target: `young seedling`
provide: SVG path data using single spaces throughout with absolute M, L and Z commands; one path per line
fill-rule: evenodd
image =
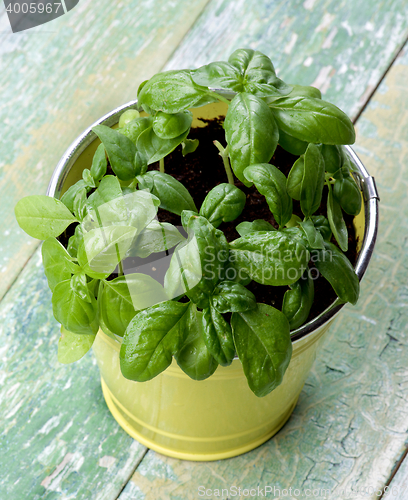
M 306 322 L 314 300 L 314 283 L 310 263 L 328 280 L 340 300 L 356 304 L 359 294 L 359 280 L 346 256 L 348 235 L 342 212 L 356 216 L 361 208 L 361 195 L 353 175 L 353 166 L 342 145 L 354 143 L 355 133 L 351 121 L 339 108 L 321 99 L 320 92 L 312 87 L 287 84 L 278 78 L 269 57 L 249 49 L 238 49 L 226 61 L 214 62 L 195 70 L 169 71 L 157 74 L 138 88 L 138 110 L 130 109 L 121 116 L 117 130 L 99 124 L 93 130 L 101 143 L 82 179 L 68 189 L 59 200 L 40 195 L 21 199 L 14 210 L 19 224 L 31 236 L 45 240 L 42 249 L 44 268 L 51 290 L 54 315 L 62 325 L 58 359 L 66 364 L 80 358 L 90 348 L 99 328 L 115 338 L 121 337 L 120 364 L 124 377 L 141 382 L 152 379 L 168 367 L 173 358 L 190 377 L 201 380 L 211 375 L 219 365 L 228 366 L 238 354 L 252 392 L 262 398 L 280 384 L 293 352 L 290 332 Z M 229 105 L 224 122 L 225 146 L 214 140 L 225 167 L 225 179 L 214 179 L 214 186 L 199 208 L 184 185 L 166 172 L 166 157 L 180 145 L 183 155 L 194 155 L 199 141 L 188 138 L 193 118 L 191 110 L 218 101 Z M 243 212 L 247 195 L 235 185 L 239 181 L 247 187 L 254 186 L 265 199 L 277 226 L 263 220 L 247 221 L 235 225 L 240 237 L 228 243 L 222 225 L 236 220 Z M 126 273 L 128 259 L 145 259 L 159 253 L 168 255 L 169 263 L 163 285 L 145 273 Z M 259 302 L 246 287 L 251 280 L 266 286 L 289 286 L 284 296 L 282 311 Z M 278 145 L 298 157 L 287 177 L 270 162 Z M 157 219 L 158 208 L 181 216 L 183 231 Z M 316 214 L 322 204 L 323 188 L 327 186 L 327 217 Z M 293 201 L 299 202 L 303 219 L 293 214 Z

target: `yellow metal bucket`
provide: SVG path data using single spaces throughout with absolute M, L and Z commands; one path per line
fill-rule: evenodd
M 104 397 L 113 416 L 126 432 L 146 446 L 166 455 L 187 460 L 208 461 L 236 456 L 254 448 L 271 438 L 289 419 L 313 363 L 320 340 L 343 305 L 338 300 L 317 318 L 292 333 L 293 345 L 293 355 L 282 384 L 265 398 L 258 398 L 249 389 L 240 361 L 236 358 L 230 367 L 219 367 L 211 377 L 203 381 L 194 381 L 184 374 L 175 362 L 166 370 L 151 381 L 140 383 L 125 379 L 121 374 L 119 359 L 120 340 L 115 340 L 100 330 L 95 341 L 93 348 L 100 370 Z M 123 110 L 137 107 L 137 101 L 133 101 L 109 113 L 88 129 L 71 145 L 57 166 L 48 189 L 48 194 L 58 198 L 74 183 L 80 179 L 84 168 L 90 168 L 94 152 L 100 142 L 91 130 L 94 125 L 101 124 L 115 127 Z M 355 271 L 361 279 L 369 262 L 376 238 L 378 222 L 378 200 L 374 182 L 351 148 L 347 149 L 355 164 L 363 195 L 364 209 L 355 220 L 356 233 L 359 239 L 359 256 Z M 225 114 L 226 106 L 221 102 L 192 110 L 194 115 L 193 126 L 205 126 L 199 118 L 209 118 Z
M 281 385 L 266 397 L 257 398 L 249 388 L 240 361 L 236 358 L 228 368 L 219 366 L 212 376 L 202 381 L 193 381 L 174 362 L 169 368 L 152 380 L 140 383 L 125 379 L 120 372 L 119 355 L 120 344 L 99 330 L 93 348 L 101 374 L 102 388 L 106 402 L 113 416 L 126 432 L 146 446 L 166 455 L 183 459 L 202 461 L 214 460 L 236 456 L 257 447 L 276 433 L 290 417 L 315 358 L 319 341 L 330 325 L 326 324 L 307 337 L 295 343 L 292 358 Z

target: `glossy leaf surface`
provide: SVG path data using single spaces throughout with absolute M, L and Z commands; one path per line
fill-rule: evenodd
M 264 304 L 258 304 L 257 309 L 241 313 L 233 313 L 231 321 L 233 335 L 238 355 L 243 367 L 250 389 L 259 397 L 265 396 L 281 384 L 285 372 L 289 364 L 292 352 L 292 346 L 290 335 L 289 322 L 284 314 L 271 306 Z

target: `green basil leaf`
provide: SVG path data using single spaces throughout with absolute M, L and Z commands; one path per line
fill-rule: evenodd
M 83 219 L 81 225 L 84 232 L 114 224 L 127 224 L 128 216 L 125 199 L 122 194 L 122 190 L 118 178 L 110 175 L 104 177 L 101 181 L 98 187 L 88 198 L 88 213 Z
M 223 278 L 229 252 L 227 240 L 222 232 L 214 228 L 204 217 L 191 215 L 187 225 L 189 240 L 176 248 L 171 260 L 170 265 L 164 280 L 165 290 L 169 297 L 176 297 L 185 293 L 200 308 L 209 307 L 209 298 L 218 282 Z
M 201 258 L 199 252 L 196 238 L 192 235 L 188 240 L 178 245 L 175 250 L 171 259 L 169 267 L 165 275 L 164 282 L 164 287 L 167 294 L 170 299 L 184 295 L 187 291 L 192 289 L 199 283 L 202 278 Z
M 100 144 L 96 150 L 92 162 L 90 173 L 91 175 L 96 181 L 101 180 L 107 171 L 107 161 L 104 144 Z
M 84 188 L 89 192 L 90 188 L 88 187 L 83 179 L 81 179 L 73 185 L 69 187 L 69 189 L 65 192 L 61 198 L 61 202 L 72 212 L 74 212 L 74 200 L 77 194 Z
M 298 156 L 303 155 L 306 151 L 308 143 L 295 138 L 290 135 L 279 129 L 279 143 L 281 147 L 290 153 Z
M 247 186 L 252 184 L 245 179 L 243 173 L 244 169 L 250 165 L 256 163 L 267 163 L 272 157 L 277 145 L 279 136 L 279 132 L 272 113 L 263 100 L 251 94 L 245 93 L 241 93 L 236 95 L 229 106 L 224 123 L 226 138 L 229 148 L 229 152 L 232 168 L 236 176 Z
M 312 86 L 305 86 L 294 84 L 290 84 L 293 88 L 289 95 L 291 97 L 299 96 L 312 98 L 321 99 L 322 97 L 321 91 L 317 88 Z
M 218 97 L 217 97 L 215 92 L 210 89 L 209 90 L 210 93 L 205 95 L 192 105 L 191 108 L 196 108 L 204 106 L 219 101 Z
M 47 278 L 48 284 L 51 291 L 54 291 L 56 285 L 62 281 L 68 280 L 71 278 L 71 274 L 80 270 L 80 267 L 73 263 L 69 254 L 57 239 L 53 238 L 49 238 L 44 241 L 41 248 L 44 271 Z
M 180 350 L 188 333 L 186 326 L 190 308 L 193 304 L 186 304 L 172 301 L 168 301 L 156 305 L 137 313 L 130 322 L 124 336 L 120 351 L 120 365 L 123 376 L 128 379 L 140 382 L 150 380 L 166 369 L 171 363 L 172 357 Z
M 154 195 L 146 191 L 138 190 L 133 193 L 123 196 L 126 204 L 128 217 L 127 224 L 136 228 L 138 234 L 152 222 L 156 216 L 160 200 Z
M 307 217 L 311 216 L 320 206 L 322 197 L 323 188 L 325 180 L 324 167 L 324 161 L 322 156 L 320 147 L 310 143 L 304 156 L 304 168 L 300 194 L 300 203 L 303 214 Z
M 300 227 L 304 232 L 308 242 L 308 247 L 312 249 L 324 249 L 324 241 L 322 236 L 316 228 L 313 223 L 310 219 L 306 219 L 305 221 L 301 221 L 299 224 Z
M 136 175 L 142 175 L 146 173 L 148 166 L 147 162 L 147 158 L 143 154 L 138 151 L 139 152 L 136 152 L 134 163 L 135 161 L 135 169 L 138 174 Z
M 340 205 L 337 201 L 333 196 L 331 185 L 329 184 L 329 190 L 327 204 L 327 212 L 329 224 L 334 236 L 340 247 L 345 253 L 348 248 L 348 233 L 347 229 L 342 213 Z
M 192 140 L 190 139 L 185 139 L 182 143 L 182 153 L 183 157 L 195 151 L 197 148 L 199 144 L 199 140 L 197 139 Z
M 136 147 L 134 143 L 124 135 L 115 130 L 103 125 L 98 125 L 93 128 L 93 132 L 97 135 L 105 147 L 110 163 L 112 169 L 118 178 L 123 181 L 130 180 L 134 178 L 136 174 L 134 160 L 136 152 Z
M 333 195 L 335 199 L 339 202 L 343 210 L 348 214 L 356 216 L 360 213 L 362 204 L 362 198 L 361 193 L 354 179 L 351 175 L 348 175 L 341 180 L 336 180 L 333 186 Z
M 61 336 L 58 343 L 58 361 L 63 364 L 70 364 L 82 358 L 91 348 L 96 337 L 96 334 L 91 334 L 85 335 L 73 333 L 61 326 Z
M 95 279 L 91 279 L 87 284 L 89 292 L 96 298 L 98 298 L 99 291 L 100 285 L 100 280 Z
M 88 285 L 85 273 L 80 270 L 71 277 L 71 287 L 73 291 L 77 294 L 79 298 L 86 302 L 92 303 L 92 297 Z
M 89 196 L 88 201 L 89 205 L 94 209 L 99 208 L 99 207 L 108 203 L 115 199 L 119 199 L 122 200 L 122 191 L 121 186 L 117 177 L 110 175 L 103 177 L 97 189 Z M 120 214 L 119 216 L 121 221 L 125 216 L 125 207 L 123 204 L 123 208 L 120 210 Z
M 275 231 L 276 229 L 269 222 L 259 219 L 252 222 L 245 221 L 241 223 L 236 226 L 236 230 L 240 236 L 244 236 L 252 232 L 265 231 Z
M 149 80 L 144 80 L 139 86 L 137 92 L 137 97 L 139 97 L 139 95 L 144 86 L 148 83 Z
M 191 107 L 207 94 L 209 90 L 201 88 L 194 83 L 188 70 L 179 70 L 175 71 L 168 71 L 157 74 L 145 83 L 138 95 L 138 103 L 141 105 L 146 105 L 157 111 L 161 110 L 167 113 L 177 113 Z
M 216 309 L 210 306 L 209 308 L 204 309 L 202 313 L 203 335 L 204 341 L 209 351 L 218 363 L 222 366 L 226 366 L 230 365 L 235 355 L 235 348 L 232 336 L 231 326 L 229 324 Z
M 318 270 L 329 282 L 340 299 L 345 302 L 349 302 L 354 305 L 357 303 L 360 288 L 358 276 L 356 274 L 352 265 L 345 255 L 333 244 L 329 242 L 325 242 L 325 250 L 314 250 L 312 254 L 312 260 Z
M 217 368 L 218 364 L 207 348 L 204 341 L 202 331 L 202 321 L 201 321 L 195 305 L 191 305 L 187 314 L 186 325 L 188 333 L 187 338 L 185 339 L 181 348 L 174 356 L 179 366 L 188 376 L 194 380 L 204 380 L 213 374 Z
M 320 233 L 325 241 L 330 241 L 332 233 L 328 219 L 324 216 L 322 215 L 318 215 L 320 216 L 312 216 L 311 219 L 313 223 L 316 228 Z
M 288 176 L 287 181 L 287 190 L 290 196 L 294 199 L 300 202 L 302 183 L 305 168 L 304 163 L 304 154 L 296 160 L 291 169 Z
M 161 223 L 156 220 L 152 220 L 146 228 L 141 232 L 132 248 L 130 255 L 145 258 L 153 253 L 157 253 L 167 251 L 185 240 L 184 236 L 180 233 L 176 227 L 168 223 Z
M 136 228 L 138 232 L 142 231 L 156 216 L 158 207 L 160 200 L 155 196 L 148 192 L 140 190 L 132 190 L 123 197 L 123 191 L 116 177 L 112 176 L 106 176 L 102 180 L 98 188 L 88 199 L 89 210 L 81 225 L 84 231 L 89 231 L 96 228 L 106 227 L 112 225 L 121 225 L 132 226 Z
M 292 352 L 289 323 L 285 315 L 276 309 L 266 304 L 258 304 L 257 309 L 240 313 L 233 313 L 231 323 L 236 349 L 250 388 L 258 397 L 263 397 L 280 385 L 291 358 Z
M 342 164 L 343 170 L 344 170 L 351 174 L 354 173 L 358 173 L 359 171 L 357 167 L 354 162 L 349 155 L 345 147 L 344 146 L 340 146 L 339 148 L 342 159 Z
M 139 137 L 137 143 L 137 148 L 140 154 L 147 160 L 147 164 L 149 165 L 158 161 L 166 156 L 185 140 L 188 134 L 189 129 L 184 132 L 180 135 L 171 139 L 163 139 L 157 136 L 152 127 L 144 131 Z
M 236 219 L 241 213 L 244 208 L 246 200 L 246 196 L 245 193 L 235 186 L 227 183 L 222 183 L 213 188 L 206 196 L 200 209 L 200 215 L 206 218 L 214 227 L 218 227 L 223 222 L 228 222 Z
M 244 176 L 250 181 L 254 183 L 258 191 L 265 197 L 269 207 L 276 221 L 280 227 L 284 226 L 291 218 L 293 209 L 292 200 L 287 191 L 286 184 L 287 179 L 283 173 L 276 167 L 267 163 L 251 165 L 244 170 Z
M 227 89 L 231 90 L 235 92 L 240 92 L 244 91 L 243 81 L 238 70 L 228 62 L 220 61 L 218 62 L 213 62 L 207 65 L 201 67 L 191 73 L 191 77 L 195 83 L 201 86 L 207 87 Z
M 91 302 L 84 300 L 76 293 L 71 284 L 71 278 L 59 283 L 55 288 L 52 297 L 53 314 L 57 321 L 61 323 L 66 329 L 73 333 L 82 334 L 96 334 L 99 328 L 99 324 L 97 316 L 97 304 L 95 298 L 91 294 L 89 295 Z
M 318 99 L 300 96 L 292 97 L 288 96 L 277 99 L 269 104 L 279 128 L 288 134 L 296 138 L 309 143 L 340 144 L 353 144 L 355 141 L 355 133 L 353 125 L 347 115 L 334 105 L 325 101 Z
M 103 279 L 109 276 L 113 272 L 120 260 L 123 259 L 132 243 L 137 231 L 134 227 L 126 226 L 115 226 L 110 226 L 93 229 L 83 235 L 84 237 L 78 248 L 78 262 L 88 276 L 98 279 Z
M 290 284 L 298 280 L 306 268 L 309 260 L 309 253 L 305 246 L 300 241 L 293 238 L 288 229 L 283 231 L 253 232 L 230 243 L 230 260 L 234 259 L 237 265 L 254 280 L 259 283 L 275 286 L 285 285 Z
M 87 202 L 87 192 L 85 188 L 82 188 L 76 195 L 74 200 L 73 207 L 74 214 L 79 221 L 82 221 L 83 219 L 86 215 L 88 211 Z
M 223 278 L 224 279 L 238 283 L 244 286 L 248 285 L 252 280 L 248 275 L 239 265 L 235 260 L 235 256 L 231 256 L 231 260 L 229 259 L 226 264 L 225 268 L 225 272 Z
M 170 114 L 159 111 L 155 116 L 153 122 L 153 131 L 160 139 L 173 139 L 183 134 L 190 129 L 193 117 L 191 112 L 189 110 L 185 110 L 178 113 Z
M 76 258 L 77 257 L 78 247 L 83 238 L 83 233 L 81 227 L 81 225 L 76 225 L 74 235 L 70 237 L 68 241 L 67 250 L 70 256 L 74 258 Z
M 28 196 L 19 200 L 15 207 L 15 216 L 20 227 L 29 235 L 40 240 L 44 240 L 50 237 L 54 237 L 58 236 L 71 224 L 78 221 L 63 202 L 52 197 L 40 195 Z
M 292 87 L 288 86 L 281 80 L 276 77 L 275 79 L 269 79 L 269 83 L 246 82 L 244 86 L 245 86 L 245 91 L 254 95 L 261 98 L 266 99 L 266 103 L 272 97 L 281 97 L 290 93 Z M 254 78 L 264 79 L 263 77 L 263 73 L 261 70 L 256 76 L 254 71 L 251 75 Z
M 343 163 L 340 146 L 335 145 L 331 145 L 323 144 L 321 150 L 325 165 L 325 170 L 330 173 L 334 173 L 341 169 Z
M 82 173 L 82 177 L 85 183 L 87 188 L 91 189 L 96 187 L 95 181 L 92 175 L 91 176 L 91 171 L 88 169 L 84 169 Z
M 137 119 L 140 117 L 140 113 L 135 109 L 128 109 L 122 113 L 119 120 L 118 127 L 121 128 L 125 127 L 128 123 Z
M 130 322 L 139 310 L 145 309 L 154 305 L 169 300 L 163 288 L 158 282 L 148 275 L 138 273 L 134 273 L 118 277 L 109 281 L 105 281 L 99 301 L 102 319 L 109 330 L 119 336 L 123 336 Z
M 170 175 L 156 171 L 148 171 L 145 175 L 138 177 L 140 189 L 147 189 L 154 195 L 160 199 L 160 207 L 180 216 L 183 210 L 192 210 L 197 212 L 197 209 L 191 196 L 183 184 L 182 184 Z
M 271 61 L 267 56 L 258 51 L 255 51 L 251 49 L 238 49 L 232 53 L 228 60 L 228 63 L 237 69 L 241 76 L 241 78 L 247 82 L 267 83 L 277 77 L 276 76 L 275 70 Z
M 244 312 L 256 308 L 256 299 L 253 293 L 248 290 L 242 285 L 233 281 L 223 281 L 217 285 L 211 298 L 212 306 L 220 313 L 224 314 L 230 312 Z
M 304 232 L 300 227 L 293 226 L 291 227 L 285 227 L 284 229 L 280 230 L 279 231 L 302 245 L 307 248 L 308 246 L 308 241 Z
M 291 218 L 285 225 L 286 228 L 290 228 L 299 226 L 299 225 L 302 221 L 302 219 L 296 215 L 294 214 L 293 213 Z
M 192 216 L 196 216 L 200 215 L 196 212 L 191 210 L 184 210 L 181 215 L 181 220 L 183 228 L 187 231 L 188 226 L 188 222 L 189 222 Z
M 308 97 L 317 99 L 321 99 L 322 97 L 320 90 L 312 86 L 305 86 L 294 84 L 290 84 L 286 86 L 289 87 L 289 91 L 285 94 L 289 97 Z M 279 97 L 282 97 L 283 93 L 279 96 L 268 96 L 264 101 L 269 105 Z
M 296 282 L 289 287 L 292 289 L 285 292 L 283 300 L 282 311 L 288 319 L 291 330 L 301 327 L 308 317 L 314 300 L 314 283 L 308 272 L 305 272 L 303 276 Z
M 126 136 L 136 145 L 138 139 L 142 132 L 152 127 L 153 123 L 153 118 L 149 116 L 150 117 L 141 117 L 134 120 L 126 124 L 123 128 L 118 130 L 118 132 Z
M 224 274 L 224 270 L 229 254 L 228 243 L 222 231 L 215 229 L 204 217 L 198 216 L 192 216 L 189 221 L 187 226 L 189 237 L 196 239 L 197 248 L 201 264 L 201 270 L 202 276 L 199 282 L 190 290 L 186 292 L 187 296 L 200 307 L 204 308 L 215 287 Z

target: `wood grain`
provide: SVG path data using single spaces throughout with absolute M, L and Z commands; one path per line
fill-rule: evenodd
M 383 498 L 385 500 L 390 500 L 398 498 L 408 498 L 408 461 L 405 457 L 405 459 L 397 471 L 396 474 L 391 482 L 384 490 L 385 490 Z
M 352 117 L 356 117 L 393 59 L 408 37 L 408 13 L 405 0 L 353 2 L 349 0 L 338 1 L 328 0 L 312 0 L 281 2 L 266 0 L 259 2 L 248 2 L 244 0 L 211 0 L 199 18 L 167 64 L 166 69 L 197 67 L 215 60 L 226 59 L 236 48 L 247 47 L 264 52 L 271 58 L 279 75 L 287 81 L 319 87 L 326 98 L 340 107 Z
M 107 111 L 133 97 L 138 83 L 161 68 L 206 4 L 205 0 L 190 2 L 187 10 L 178 2 L 122 0 L 115 8 L 106 0 L 96 3 L 84 0 L 67 15 L 35 30 L 16 35 L 3 32 L 4 16 L 0 17 L 0 88 L 3 134 L 0 146 L 0 204 L 2 211 L 0 231 L 0 296 L 18 278 L 0 305 L 0 421 L 4 424 L 0 432 L 0 498 L 61 499 L 115 499 L 134 468 L 138 468 L 119 499 L 197 499 L 197 487 L 202 484 L 213 488 L 236 484 L 331 488 L 331 499 L 344 499 L 339 490 L 351 486 L 384 486 L 395 463 L 404 452 L 407 438 L 408 266 L 406 245 L 408 128 L 407 101 L 408 56 L 400 57 L 359 120 L 357 150 L 378 181 L 382 199 L 380 240 L 374 260 L 364 282 L 362 299 L 356 308 L 349 307 L 331 331 L 289 424 L 272 440 L 255 451 L 235 459 L 208 464 L 197 464 L 168 459 L 150 451 L 137 467 L 145 451 L 116 425 L 103 402 L 97 368 L 90 355 L 72 367 L 60 366 L 56 360 L 58 329 L 50 311 L 50 295 L 40 266 L 38 251 L 20 276 L 21 269 L 37 245 L 17 229 L 12 215 L 15 202 L 24 195 L 44 192 L 54 166 L 67 145 L 88 125 Z M 212 0 L 169 62 L 166 68 L 199 65 L 228 55 L 234 48 L 246 45 L 269 53 L 283 77 L 320 86 L 327 97 L 355 116 L 408 33 L 402 1 L 366 3 L 313 0 L 274 3 Z
M 45 194 L 50 177 L 59 159 L 70 144 L 82 131 L 105 113 L 134 98 L 139 84 L 160 70 L 209 0 L 191 0 L 188 10 L 182 7 L 183 1 L 151 0 L 123 0 L 116 4 L 109 0 L 101 0 L 96 3 L 90 0 L 82 0 L 77 6 L 67 14 L 49 23 L 18 34 L 11 33 L 2 3 L 0 8 L 2 12 L 0 31 L 0 101 L 2 128 L 2 137 L 0 143 L 0 201 L 1 207 L 0 234 L 0 298 L 6 292 L 38 244 L 21 231 L 14 218 L 14 206 L 21 197 L 32 194 Z
M 40 252 L 37 251 L 15 284 L 0 304 L 0 387 L 0 420 L 2 424 L 0 434 L 0 498 L 31 499 L 115 499 L 147 449 L 123 432 L 113 419 L 104 401 L 101 391 L 99 374 L 95 360 L 90 353 L 75 365 L 62 365 L 57 362 L 57 347 L 59 335 L 59 327 L 53 317 L 50 303 L 51 297 L 42 268 Z

